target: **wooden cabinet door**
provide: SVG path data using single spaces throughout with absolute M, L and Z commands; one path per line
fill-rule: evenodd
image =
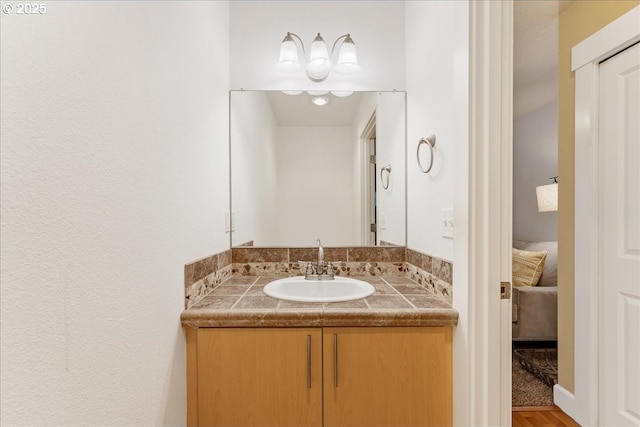
M 227 328 L 203 328 L 197 330 L 197 409 L 199 426 L 322 426 L 322 350 L 322 339 L 321 330 L 317 328 Z
M 451 327 L 369 327 L 341 328 L 323 329 L 324 397 L 324 427 L 339 426 L 403 426 L 447 426 L 452 424 L 452 376 Z

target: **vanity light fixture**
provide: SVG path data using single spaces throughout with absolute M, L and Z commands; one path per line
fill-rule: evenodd
M 294 72 L 300 70 L 302 66 L 298 53 L 298 47 L 295 41 L 297 39 L 300 45 L 306 65 L 305 70 L 309 79 L 315 82 L 320 82 L 325 80 L 328 76 L 332 68 L 338 73 L 349 74 L 359 70 L 355 45 L 349 33 L 336 38 L 330 53 L 325 42 L 319 32 L 311 44 L 309 51 L 309 58 L 306 62 L 306 53 L 304 45 L 301 38 L 295 33 L 288 32 L 281 43 L 278 66 L 281 71 L 286 72 Z M 337 63 L 333 67 L 331 59 L 334 53 L 336 47 L 339 42 L 342 42 L 339 49 Z
M 310 95 L 313 96 L 322 96 L 326 95 L 330 93 L 334 96 L 340 98 L 347 97 L 353 94 L 353 91 L 338 91 L 316 90 L 305 91 Z M 282 93 L 293 96 L 299 95 L 304 92 L 301 90 L 283 90 Z
M 551 184 L 536 187 L 536 194 L 537 198 L 538 212 L 552 212 L 558 210 L 558 185 L 557 176 L 548 179 L 553 179 L 553 183 Z

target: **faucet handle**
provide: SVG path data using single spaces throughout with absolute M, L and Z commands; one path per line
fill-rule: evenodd
M 310 260 L 307 264 L 306 271 L 306 275 L 309 276 L 314 274 L 312 262 L 311 264 Z
M 327 267 L 327 275 L 331 276 L 332 277 L 334 276 L 334 272 L 332 263 L 330 262 L 328 262 Z

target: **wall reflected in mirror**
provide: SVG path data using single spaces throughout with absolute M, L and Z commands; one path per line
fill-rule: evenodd
M 302 92 L 294 95 L 276 91 L 231 91 L 230 99 L 231 246 L 258 246 L 305 247 L 314 246 L 319 237 L 325 246 L 406 245 L 406 98 L 404 92 L 364 92 L 327 94 L 321 95 Z M 316 96 L 323 96 L 327 102 L 320 107 L 313 102 Z

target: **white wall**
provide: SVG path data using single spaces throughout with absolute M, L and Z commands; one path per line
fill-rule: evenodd
M 185 425 L 185 344 L 179 321 L 184 302 L 183 273 L 184 263 L 228 248 L 222 206 L 228 206 L 228 3 L 224 2 L 49 2 L 44 16 L 1 15 L 1 305 L 1 417 L 3 426 L 34 425 L 95 426 Z
M 352 127 L 290 127 L 284 126 L 278 128 L 278 145 L 277 150 L 278 172 L 277 176 L 278 188 L 278 228 L 279 244 L 283 246 L 315 246 L 316 239 L 320 238 L 325 246 L 345 246 L 357 244 L 352 239 L 352 219 L 353 215 L 352 202 L 354 195 L 350 184 L 352 179 Z
M 231 89 L 309 89 L 396 90 L 405 90 L 404 14 L 405 1 L 243 1 L 233 0 L 231 7 Z M 288 31 L 299 35 L 308 49 L 314 37 L 320 31 L 330 49 L 335 39 L 344 34 L 350 33 L 356 45 L 361 71 L 352 77 L 342 78 L 334 72 L 322 83 L 311 82 L 303 72 L 293 75 L 280 73 L 276 67 L 281 42 Z
M 461 1 L 422 1 L 406 3 L 407 100 L 407 125 L 408 247 L 454 262 L 453 277 L 454 282 L 452 304 L 459 314 L 458 324 L 454 330 L 453 341 L 453 426 L 469 426 L 470 398 L 468 391 L 473 383 L 470 373 L 470 337 L 473 321 L 469 304 L 471 291 L 468 284 L 469 249 L 467 220 L 469 209 L 468 191 L 469 163 L 469 122 L 470 116 L 469 93 L 470 82 L 469 67 L 470 3 Z M 436 134 L 436 154 L 432 174 L 421 174 L 416 163 L 416 146 L 419 139 L 430 134 Z M 441 209 L 455 207 L 456 217 L 464 219 L 453 229 L 456 238 L 454 258 L 454 242 L 441 236 Z
M 557 212 L 537 212 L 536 187 L 552 183 L 548 178 L 557 176 L 558 154 L 557 147 L 557 100 L 534 111 L 519 117 L 514 121 L 513 154 L 513 237 L 517 240 L 542 241 L 557 241 Z
M 448 260 L 453 260 L 453 240 L 442 237 L 441 209 L 453 209 L 453 184 L 455 161 L 453 149 L 456 127 L 467 126 L 467 123 L 459 123 L 454 115 L 455 89 L 460 82 L 453 80 L 456 73 L 454 66 L 456 52 L 453 48 L 457 39 L 469 36 L 463 32 L 456 32 L 456 19 L 460 19 L 454 1 L 406 2 L 407 98 L 407 152 L 408 246 L 413 249 Z M 436 134 L 435 158 L 432 171 L 428 174 L 420 173 L 416 158 L 416 147 L 420 138 Z
M 234 246 L 253 241 L 256 246 L 273 245 L 278 239 L 277 175 L 278 171 L 277 156 L 277 142 L 278 126 L 266 93 L 258 91 L 232 91 L 230 128 L 232 142 L 231 163 L 232 204 L 234 229 L 232 236 Z

